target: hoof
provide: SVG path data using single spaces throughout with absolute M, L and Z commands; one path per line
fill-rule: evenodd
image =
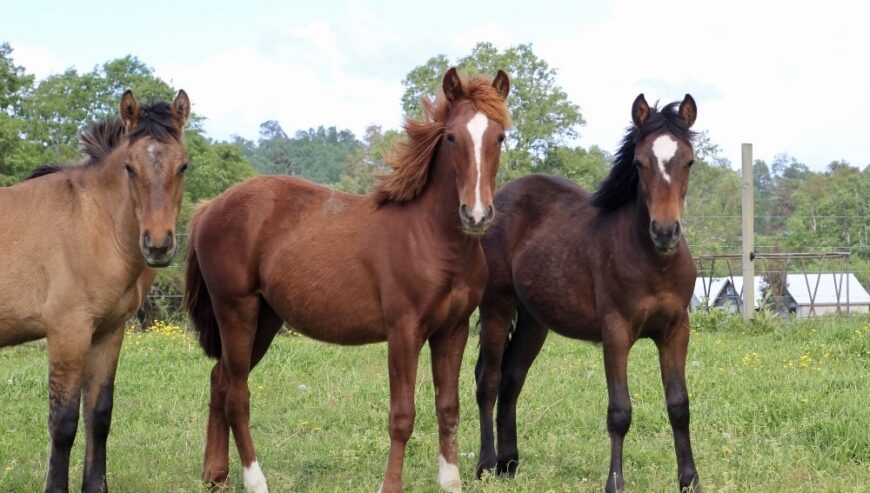
M 506 476 L 512 479 L 516 474 L 519 464 L 519 459 L 517 455 L 512 457 L 499 460 L 496 467 L 496 472 L 500 475 Z
M 268 489 L 265 478 L 257 461 L 255 460 L 247 467 L 243 467 L 243 480 L 246 493 L 268 493 Z
M 439 456 L 439 464 L 438 483 L 441 489 L 449 493 L 461 493 L 461 481 L 459 471 L 457 464 L 451 464 L 443 456 Z
M 619 476 L 615 473 L 613 473 L 605 485 L 605 493 L 624 493 L 624 479 L 620 474 Z
M 228 471 L 203 471 L 201 478 L 203 482 L 208 488 L 212 492 L 228 491 L 232 488 L 228 481 Z
M 681 493 L 703 493 L 703 490 L 700 484 L 699 478 L 696 474 L 688 485 L 681 485 Z
M 477 465 L 475 475 L 478 480 L 482 479 L 485 474 L 495 474 L 496 464 L 496 460 L 480 460 Z

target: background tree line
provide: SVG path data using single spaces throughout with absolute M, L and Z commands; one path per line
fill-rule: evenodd
M 172 99 L 177 89 L 155 76 L 153 70 L 133 55 L 111 60 L 84 73 L 71 69 L 38 81 L 14 60 L 12 46 L 0 43 L 0 186 L 12 185 L 37 166 L 78 160 L 77 133 L 90 122 L 115 115 L 122 92 L 130 87 L 140 100 Z M 447 68 L 454 65 L 466 74 L 493 73 L 501 67 L 511 75 L 512 89 L 509 104 L 514 123 L 503 150 L 499 184 L 533 172 L 562 175 L 592 190 L 609 171 L 613 155 L 597 146 L 583 147 L 576 144 L 585 121 L 581 109 L 558 84 L 556 71 L 534 54 L 531 45 L 523 44 L 500 50 L 488 43 L 478 43 L 468 55 L 453 61 L 441 54 L 412 69 L 403 80 L 402 108 L 410 116 L 419 116 L 419 98 L 435 93 Z M 324 125 L 288 135 L 277 121 L 262 122 L 257 141 L 235 137 L 229 142 L 208 138 L 202 130 L 203 115 L 194 115 L 185 131 L 191 165 L 186 184 L 182 219 L 185 223 L 194 203 L 214 196 L 230 186 L 258 173 L 275 173 L 301 176 L 352 193 L 369 192 L 377 174 L 388 171 L 383 158 L 402 131 L 371 125 L 359 137 L 349 130 Z M 866 286 L 870 283 L 870 242 L 867 217 L 870 200 L 870 166 L 859 167 L 842 161 L 831 162 L 824 171 L 815 172 L 785 153 L 770 162 L 755 161 L 756 239 L 759 251 L 793 251 L 850 250 L 852 268 Z M 686 233 L 694 254 L 740 252 L 740 178 L 708 134 L 702 133 L 696 142 L 696 163 L 692 170 L 686 214 Z M 176 300 L 182 283 L 180 269 L 163 269 L 154 290 Z

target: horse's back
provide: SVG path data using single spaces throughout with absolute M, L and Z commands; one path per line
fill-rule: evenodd
M 268 175 L 253 178 L 231 188 L 209 203 L 197 224 L 194 241 L 202 273 L 211 293 L 225 299 L 249 296 L 254 293 L 260 294 L 281 317 L 299 331 L 326 341 L 338 340 L 349 332 L 357 333 L 360 342 L 379 340 L 383 334 L 373 334 L 364 327 L 382 328 L 380 307 L 367 301 L 379 299 L 367 261 L 366 247 L 377 230 L 370 217 L 375 208 L 370 197 L 346 194 L 295 177 Z
M 490 269 L 499 269 L 498 263 L 508 261 L 512 258 L 537 235 L 551 227 L 552 223 L 563 220 L 563 216 L 583 214 L 590 194 L 571 181 L 559 176 L 533 174 L 509 182 L 496 195 L 494 201 L 497 216 L 482 242 Z

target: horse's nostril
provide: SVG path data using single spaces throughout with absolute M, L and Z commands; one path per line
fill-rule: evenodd
M 494 209 L 492 205 L 488 206 L 486 214 L 484 220 L 485 221 L 487 222 L 492 220 L 494 216 Z
M 143 243 L 146 248 L 152 248 L 153 246 L 153 242 L 149 232 L 145 231 L 143 234 Z
M 466 204 L 461 204 L 459 209 L 459 213 L 462 220 L 467 222 L 471 220 L 471 216 L 468 212 Z
M 681 226 L 679 221 L 677 222 L 676 222 L 673 228 L 673 235 L 679 235 L 681 231 Z

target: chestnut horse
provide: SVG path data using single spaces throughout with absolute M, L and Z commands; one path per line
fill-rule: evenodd
M 415 417 L 414 391 L 419 353 L 427 340 L 431 350 L 440 447 L 438 483 L 447 491 L 460 491 L 456 437 L 458 422 L 458 373 L 468 333 L 468 318 L 480 300 L 486 279 L 486 267 L 479 239 L 493 218 L 492 200 L 502 141 L 510 119 L 505 102 L 510 87 L 507 75 L 500 70 L 495 79 L 461 80 L 453 68 L 444 76 L 441 96 L 433 103 L 424 98 L 424 120 L 406 122 L 407 137 L 388 160 L 395 170 L 379 182 L 373 195 L 361 196 L 338 192 L 298 178 L 283 176 L 260 176 L 233 187 L 198 209 L 192 222 L 188 256 L 186 304 L 206 354 L 219 359 L 213 368 L 203 476 L 206 483 L 221 484 L 228 477 L 228 434 L 231 427 L 243 466 L 243 481 L 247 492 L 267 492 L 266 482 L 257 461 L 249 427 L 249 394 L 247 380 L 284 321 L 304 335 L 327 342 L 352 345 L 387 341 L 390 390 L 389 430 L 391 445 L 382 491 L 401 492 L 404 455 Z
M 651 338 L 657 343 L 669 417 L 674 435 L 680 487 L 700 489 L 689 438 L 689 407 L 684 371 L 689 332 L 687 309 L 695 282 L 696 269 L 680 227 L 693 153 L 691 128 L 696 116 L 696 105 L 690 95 L 661 109 L 649 107 L 641 93 L 632 106 L 633 126 L 629 128 L 615 159 L 615 166 L 597 191 L 591 195 L 567 179 L 540 175 L 528 176 L 507 184 L 496 196 L 495 205 L 500 214 L 483 241 L 490 276 L 479 311 L 482 325 L 480 356 L 476 366 L 477 394 L 481 424 L 481 446 L 477 474 L 495 468 L 497 473 L 513 475 L 517 469 L 516 403 L 529 369 L 551 329 L 567 337 L 602 343 L 609 399 L 607 425 L 611 440 L 611 464 L 605 491 L 623 491 L 622 455 L 623 441 L 631 421 L 631 406 L 627 384 L 627 358 L 632 345 L 641 337 Z M 497 399 L 498 454 L 494 446 L 492 413 Z
M 106 443 L 112 414 L 114 377 L 126 321 L 137 311 L 155 276 L 154 268 L 168 265 L 175 251 L 174 231 L 181 201 L 187 154 L 183 141 L 183 127 L 191 111 L 187 94 L 180 90 L 174 102 L 139 106 L 130 90 L 126 92 L 120 102 L 121 117 L 94 124 L 81 134 L 81 148 L 88 158 L 77 166 L 39 168 L 20 184 L 0 189 L 0 297 L 0 347 L 47 337 L 49 368 L 49 430 L 51 446 L 45 492 L 68 492 L 69 455 L 77 430 L 81 398 L 86 432 L 86 448 L 82 492 L 106 492 Z

